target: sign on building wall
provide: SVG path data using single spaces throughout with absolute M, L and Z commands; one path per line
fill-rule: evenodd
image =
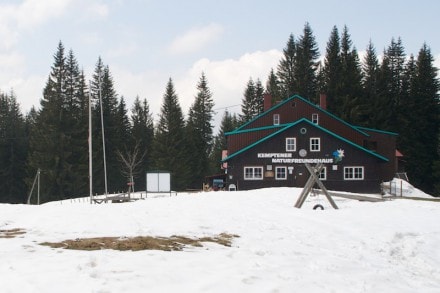
M 290 153 L 258 153 L 257 156 L 260 159 L 271 159 L 272 164 L 273 163 L 293 163 L 297 164 L 310 163 L 321 163 L 330 164 L 334 162 L 334 158 L 309 158 L 311 159 L 305 158 L 293 158 L 292 154 Z
M 306 163 L 311 164 L 311 163 L 315 164 L 319 163 L 328 164 L 339 163 L 343 159 L 344 155 L 344 150 L 340 149 L 337 150 L 332 153 L 333 158 L 323 157 L 325 158 L 305 158 L 307 154 L 306 150 L 301 149 L 299 154 L 302 158 L 294 158 L 292 153 L 258 153 L 256 158 L 263 159 L 271 159 L 271 163 L 289 163 L 302 164 Z M 304 151 L 305 154 L 301 152 Z

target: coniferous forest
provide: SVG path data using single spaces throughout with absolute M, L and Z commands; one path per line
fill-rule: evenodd
M 124 159 L 135 159 L 137 165 L 130 174 L 135 178 L 135 190 L 145 190 L 145 171 L 167 170 L 172 173 L 172 190 L 201 189 L 205 176 L 220 173 L 221 150 L 227 148 L 224 133 L 263 112 L 263 95 L 268 92 L 276 102 L 297 94 L 317 104 L 320 92 L 327 95 L 328 111 L 355 125 L 399 133 L 397 147 L 405 156 L 407 175 L 413 185 L 432 195 L 440 196 L 440 114 L 439 95 L 440 85 L 432 54 L 428 44 L 421 44 L 419 52 L 407 54 L 402 39 L 393 37 L 384 52 L 378 52 L 371 41 L 361 59 L 346 26 L 341 31 L 335 26 L 331 31 L 322 57 L 311 28 L 307 22 L 300 36 L 289 35 L 277 67 L 268 72 L 267 81 L 249 79 L 243 86 L 243 97 L 241 101 L 241 115 L 224 112 L 218 132 L 213 134 L 214 98 L 209 87 L 209 77 L 202 73 L 196 87 L 197 93 L 185 118 L 171 77 L 166 84 L 158 121 L 154 122 L 147 99 L 136 97 L 134 105 L 127 105 L 123 97 L 116 92 L 110 68 L 98 57 L 93 75 L 88 81 L 72 50 L 67 51 L 61 41 L 58 45 L 38 109 L 33 107 L 27 114 L 22 113 L 14 91 L 0 93 L 0 202 L 13 203 L 25 203 L 37 174 L 40 169 L 40 202 L 87 196 L 89 192 L 88 138 L 89 116 L 89 96 L 92 101 L 93 193 L 118 192 L 125 190 L 130 179 L 124 171 Z M 104 123 L 108 190 L 105 190 L 105 181 L 101 124 Z

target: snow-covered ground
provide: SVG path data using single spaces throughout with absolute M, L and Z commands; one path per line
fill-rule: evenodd
M 301 209 L 293 208 L 301 189 L 289 188 L 272 188 L 249 191 L 192 193 L 174 196 L 154 197 L 123 204 L 90 204 L 86 201 L 50 203 L 38 206 L 0 204 L 0 230 L 22 229 L 26 233 L 13 238 L 0 238 L 0 292 L 245 292 L 440 292 L 440 202 L 434 202 L 397 199 L 374 203 L 335 198 L 339 210 L 332 209 L 325 197 L 310 197 Z M 107 236 L 163 236 L 180 235 L 193 237 L 214 236 L 224 232 L 239 235 L 230 248 L 212 243 L 196 248 L 190 247 L 180 251 L 117 251 L 113 250 L 83 251 L 49 248 L 38 243 L 80 238 Z M 324 204 L 325 210 L 312 210 L 316 203 Z M 418 190 L 412 190 L 411 196 L 423 197 Z

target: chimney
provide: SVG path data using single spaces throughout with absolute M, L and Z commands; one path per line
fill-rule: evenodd
M 320 96 L 320 107 L 324 110 L 328 109 L 327 108 L 327 98 L 326 94 L 321 93 Z
M 272 107 L 272 98 L 271 94 L 267 93 L 266 92 L 263 96 L 264 101 L 263 104 L 263 110 L 266 111 Z

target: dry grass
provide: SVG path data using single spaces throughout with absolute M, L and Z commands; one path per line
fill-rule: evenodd
M 25 229 L 18 228 L 15 228 L 11 229 L 6 229 L 0 230 L 0 238 L 16 238 L 14 237 L 27 233 L 23 230 Z
M 240 236 L 224 233 L 222 233 L 214 237 L 192 238 L 183 236 L 159 237 L 146 236 L 130 237 L 109 237 L 87 238 L 71 240 L 65 240 L 61 242 L 53 243 L 45 242 L 40 244 L 54 248 L 60 248 L 76 250 L 86 250 L 88 251 L 104 249 L 110 249 L 123 251 L 130 250 L 132 251 L 147 250 L 180 251 L 184 248 L 189 246 L 196 247 L 203 247 L 202 242 L 211 242 L 230 247 L 233 239 Z

